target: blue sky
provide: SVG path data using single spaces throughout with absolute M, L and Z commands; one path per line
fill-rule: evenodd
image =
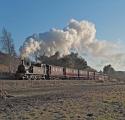
M 3 26 L 10 32 L 12 33 L 12 37 L 13 37 L 17 52 L 18 50 L 20 45 L 22 45 L 25 38 L 33 34 L 34 33 L 38 33 L 47 31 L 52 28 L 61 28 L 65 27 L 69 20 L 73 18 L 77 20 L 87 20 L 95 24 L 97 32 L 97 38 L 101 39 L 114 41 L 116 40 L 120 40 L 124 43 L 125 35 L 125 14 L 124 16 L 125 8 L 125 0 L 0 0 L 0 30 L 2 30 Z

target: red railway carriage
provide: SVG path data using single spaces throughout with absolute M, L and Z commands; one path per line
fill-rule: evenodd
M 93 71 L 89 71 L 88 75 L 89 73 L 89 78 L 88 76 L 89 80 L 95 80 L 95 72 Z
M 87 80 L 89 76 L 88 75 L 88 71 L 84 70 L 78 70 L 78 73 L 79 79 Z
M 78 78 L 78 70 L 77 69 L 69 68 L 64 68 L 64 74 L 65 78 L 74 79 Z
M 49 72 L 49 78 L 51 79 L 60 78 L 60 79 L 64 77 L 63 71 L 63 67 L 51 65 L 49 67 L 50 71 Z
M 101 74 L 97 72 L 95 72 L 95 80 L 99 80 L 100 78 L 100 76 Z

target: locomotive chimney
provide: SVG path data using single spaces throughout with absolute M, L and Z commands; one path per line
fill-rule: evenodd
M 31 61 L 29 61 L 29 66 L 31 66 Z

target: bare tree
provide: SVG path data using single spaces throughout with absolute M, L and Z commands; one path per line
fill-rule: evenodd
M 9 63 L 9 72 L 11 72 L 11 57 L 14 56 L 15 58 L 16 54 L 15 49 L 12 37 L 11 38 L 11 33 L 9 32 L 4 28 L 2 30 L 1 42 L 2 44 L 2 49 L 7 55 L 8 53 Z

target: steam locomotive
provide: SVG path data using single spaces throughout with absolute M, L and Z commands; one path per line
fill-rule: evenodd
M 56 79 L 64 79 L 71 80 L 69 79 L 88 80 L 105 80 L 109 79 L 108 76 L 109 75 L 104 74 L 94 71 L 84 70 L 69 68 L 57 66 L 45 64 L 34 64 L 27 66 L 24 65 L 24 61 L 22 59 L 22 63 L 18 66 L 18 69 L 16 73 L 16 77 L 17 79 L 34 80 L 38 80 L 43 79 L 47 80 Z

